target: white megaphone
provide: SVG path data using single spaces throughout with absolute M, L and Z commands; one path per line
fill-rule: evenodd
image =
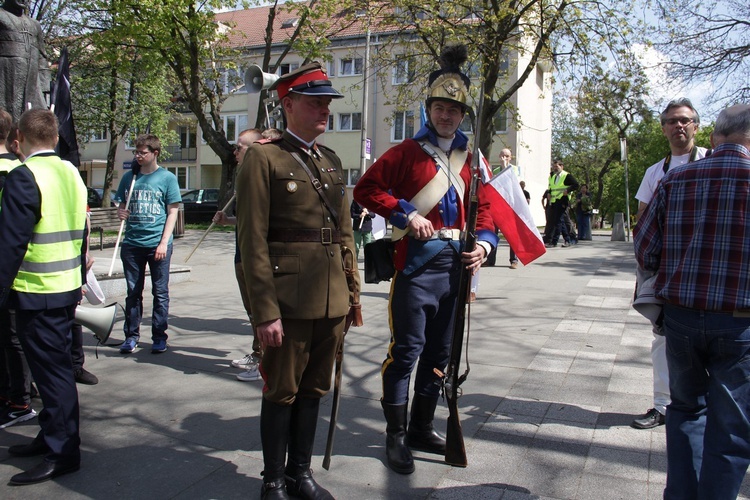
M 250 93 L 257 93 L 262 90 L 267 89 L 275 82 L 279 79 L 278 75 L 263 72 L 262 68 L 257 65 L 251 65 L 245 72 L 244 78 L 246 90 Z
M 101 308 L 93 308 L 81 306 L 76 306 L 74 322 L 91 330 L 100 343 L 105 344 L 111 332 L 116 320 L 117 310 L 117 302 Z

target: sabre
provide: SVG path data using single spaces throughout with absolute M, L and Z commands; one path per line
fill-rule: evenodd
M 334 437 L 336 429 L 340 398 L 343 367 L 343 358 L 344 340 L 351 326 L 359 327 L 363 325 L 359 295 L 354 276 L 357 271 L 356 269 L 354 255 L 351 249 L 347 247 L 342 247 L 342 257 L 344 264 L 347 283 L 353 296 L 351 305 L 345 321 L 345 326 L 341 343 L 337 352 L 335 360 L 335 370 L 334 389 L 332 403 L 331 415 L 325 452 L 322 467 L 329 470 L 333 448 Z

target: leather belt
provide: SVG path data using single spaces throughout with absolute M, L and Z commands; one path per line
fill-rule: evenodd
M 432 240 L 436 239 L 445 240 L 460 240 L 462 236 L 462 232 L 458 229 L 445 228 L 441 228 L 436 231 L 433 234 L 430 238 Z
M 270 242 L 313 242 L 320 243 L 324 245 L 333 244 L 338 244 L 342 241 L 340 231 L 331 228 L 309 229 L 287 229 L 271 228 L 268 232 L 267 240 Z

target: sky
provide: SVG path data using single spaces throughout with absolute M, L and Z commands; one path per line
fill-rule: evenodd
M 712 82 L 708 81 L 695 83 L 688 83 L 674 79 L 668 75 L 666 67 L 663 65 L 668 59 L 665 55 L 652 47 L 641 44 L 634 44 L 633 51 L 643 66 L 650 83 L 651 91 L 647 99 L 649 106 L 655 109 L 662 109 L 668 101 L 682 97 L 690 98 L 697 110 L 706 110 L 702 115 L 706 114 L 705 122 L 714 121 L 711 116 L 712 108 L 708 103 L 704 101 L 704 97 L 708 95 L 713 91 Z

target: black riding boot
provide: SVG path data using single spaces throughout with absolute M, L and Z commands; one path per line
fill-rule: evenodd
M 387 436 L 386 441 L 386 450 L 388 466 L 394 471 L 401 474 L 410 474 L 414 472 L 415 466 L 411 452 L 405 443 L 406 435 L 406 426 L 407 408 L 408 404 L 396 405 L 388 404 L 381 401 L 387 424 L 386 432 Z
M 433 424 L 434 415 L 437 403 L 437 397 L 433 398 L 415 394 L 412 404 L 411 413 L 411 418 L 408 429 L 407 438 L 407 443 L 410 448 L 445 456 L 446 444 L 445 438 L 435 431 Z
M 285 474 L 287 490 L 289 494 L 308 500 L 334 500 L 333 496 L 313 479 L 310 467 L 318 417 L 320 399 L 297 397 L 292 407 L 291 432 L 289 442 L 289 456 Z
M 285 487 L 284 472 L 288 438 L 289 440 L 292 407 L 279 405 L 262 399 L 260 427 L 263 457 L 264 462 L 263 481 L 261 500 L 280 500 L 289 498 Z

